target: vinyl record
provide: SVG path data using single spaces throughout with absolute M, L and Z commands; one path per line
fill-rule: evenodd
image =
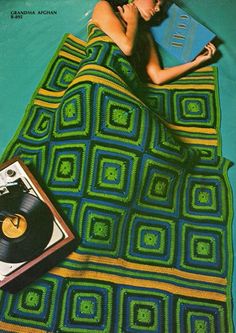
M 51 239 L 53 228 L 53 216 L 51 211 L 46 204 L 37 197 L 28 193 L 16 193 L 14 194 L 7 194 L 0 197 L 0 261 L 11 263 L 16 263 L 30 260 L 41 254 L 43 250 L 47 245 Z

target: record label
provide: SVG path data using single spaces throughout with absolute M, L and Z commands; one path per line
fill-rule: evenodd
M 27 222 L 24 216 L 23 216 L 19 214 L 14 214 L 16 215 L 4 217 L 5 218 L 2 223 L 2 231 L 5 236 L 9 238 L 18 238 L 22 236 L 26 232 L 27 228 Z

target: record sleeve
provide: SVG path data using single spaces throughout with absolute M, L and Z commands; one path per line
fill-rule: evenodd
M 182 63 L 185 63 L 191 61 L 203 50 L 205 45 L 206 45 L 216 37 L 215 33 L 214 33 L 204 25 L 197 21 L 194 17 L 184 10 L 175 4 L 172 4 L 168 9 L 166 17 L 159 25 L 152 27 L 152 33 L 154 38 L 157 43 L 161 46 L 169 53 L 176 58 Z

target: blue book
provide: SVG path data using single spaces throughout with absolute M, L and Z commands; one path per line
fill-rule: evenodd
M 211 31 L 192 17 L 192 16 L 175 4 L 172 4 L 167 11 L 167 17 L 157 26 L 152 27 L 151 30 L 155 41 L 161 46 L 169 53 L 174 56 L 182 63 L 191 61 L 203 50 L 205 45 L 213 39 L 216 35 Z

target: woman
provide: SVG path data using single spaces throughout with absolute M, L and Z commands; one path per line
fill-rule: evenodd
M 175 79 L 189 71 L 193 70 L 200 65 L 212 58 L 216 50 L 215 46 L 211 43 L 205 46 L 206 52 L 200 55 L 190 62 L 185 64 L 164 69 L 161 67 L 158 55 L 156 51 L 156 47 L 152 38 L 151 34 L 142 23 L 143 21 L 148 22 L 161 11 L 161 9 L 164 3 L 164 0 L 135 0 L 128 4 L 121 6 L 117 6 L 118 12 L 115 12 L 110 3 L 105 0 L 100 0 L 96 5 L 93 12 L 92 19 L 93 23 L 101 29 L 106 34 L 111 37 L 126 56 L 139 57 L 139 52 L 141 52 L 145 60 L 140 66 L 145 68 L 148 77 L 154 84 L 162 84 Z M 137 41 L 141 39 L 140 43 Z M 144 56 L 144 49 L 146 53 Z

